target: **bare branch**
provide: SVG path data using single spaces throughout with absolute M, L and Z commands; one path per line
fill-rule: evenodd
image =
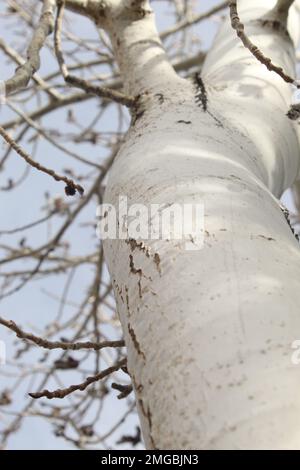
M 45 91 L 49 96 L 51 99 L 55 99 L 56 100 L 62 98 L 62 96 L 54 89 L 47 84 L 39 75 L 35 73 L 32 78 L 33 78 L 34 82 L 39 85 L 41 89 Z M 24 65 L 24 60 L 13 48 L 9 46 L 1 39 L 0 40 L 0 47 L 5 54 L 16 62 L 20 66 Z
M 5 230 L 0 230 L 0 235 L 9 235 L 24 231 L 34 227 L 46 221 L 53 216 L 55 212 L 58 212 L 56 210 L 52 210 L 45 216 L 37 220 L 22 226 L 14 228 L 15 229 Z
M 66 183 L 65 191 L 67 195 L 74 195 L 77 190 L 81 196 L 84 191 L 81 185 L 76 184 L 73 180 L 62 175 L 57 174 L 55 171 L 45 167 L 34 161 L 27 152 L 18 145 L 4 129 L 0 125 L 0 134 L 9 145 L 14 149 L 16 153 L 20 156 L 31 166 L 38 170 L 47 174 L 53 178 L 57 181 L 62 181 Z
M 40 67 L 40 57 L 39 55 L 48 35 L 52 33 L 54 25 L 54 12 L 56 1 L 54 0 L 44 0 L 41 14 L 39 22 L 32 39 L 27 50 L 27 60 L 24 64 L 17 68 L 14 76 L 5 82 L 6 92 L 7 95 L 26 87 L 33 75 Z
M 63 389 L 58 389 L 53 391 L 43 390 L 42 392 L 34 393 L 29 393 L 29 397 L 30 396 L 35 399 L 45 397 L 49 399 L 57 398 L 61 399 L 70 394 L 78 390 L 81 391 L 85 390 L 89 385 L 102 379 L 115 372 L 119 370 L 126 365 L 127 361 L 126 359 L 122 359 L 122 360 L 116 363 L 116 365 L 110 367 L 104 370 L 98 374 L 94 376 L 89 377 L 83 382 L 79 384 L 70 386 L 70 387 Z
M 267 67 L 267 69 L 274 72 L 278 75 L 285 81 L 294 85 L 298 88 L 300 87 L 295 79 L 291 77 L 286 73 L 284 71 L 282 67 L 277 66 L 273 64 L 271 59 L 265 56 L 261 50 L 254 44 L 252 42 L 246 34 L 245 32 L 245 28 L 238 15 L 237 4 L 237 0 L 229 2 L 231 24 L 237 35 L 241 40 L 244 45 L 253 55 L 260 62 Z M 287 1 L 283 3 L 288 3 Z
M 228 0 L 221 2 L 219 5 L 215 6 L 207 11 L 191 17 L 190 19 L 186 19 L 178 23 L 166 30 L 161 33 L 160 36 L 161 39 L 164 39 L 175 33 L 180 31 L 192 25 L 198 24 L 199 23 L 209 18 L 215 14 L 226 8 L 228 4 Z
M 30 341 L 34 343 L 38 346 L 49 350 L 58 349 L 75 351 L 85 349 L 92 349 L 96 351 L 109 347 L 112 348 L 124 347 L 125 344 L 123 340 L 115 341 L 106 341 L 99 343 L 89 341 L 83 342 L 75 342 L 53 341 L 49 341 L 45 339 L 23 331 L 16 323 L 12 321 L 6 320 L 0 316 L 0 324 L 15 332 L 17 336 L 22 339 Z

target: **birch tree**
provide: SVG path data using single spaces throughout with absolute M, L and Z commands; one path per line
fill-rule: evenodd
M 300 331 L 300 282 L 299 247 L 287 211 L 280 203 L 281 195 L 297 181 L 299 167 L 298 125 L 300 106 L 292 99 L 299 87 L 295 72 L 299 27 L 298 1 L 288 0 L 244 0 L 224 2 L 202 14 L 190 14 L 190 2 L 176 2 L 177 22 L 163 32 L 158 32 L 153 8 L 147 0 L 52 0 L 41 2 L 41 16 L 27 51 L 27 59 L 5 83 L 7 96 L 29 86 L 32 79 L 50 98 L 50 103 L 36 111 L 24 113 L 3 124 L 0 133 L 11 148 L 30 165 L 65 185 L 66 196 L 83 195 L 60 230 L 45 245 L 33 250 L 10 250 L 4 263 L 30 257 L 38 262 L 19 283 L 4 292 L 4 296 L 14 294 L 39 275 L 42 263 L 49 262 L 68 227 L 84 204 L 96 194 L 97 200 L 118 208 L 120 196 L 126 196 L 128 205 L 180 207 L 199 203 L 203 205 L 203 247 L 186 250 L 186 239 L 134 237 L 127 231 L 125 237 L 107 238 L 99 245 L 96 265 L 102 267 L 102 246 L 110 275 L 126 348 L 126 359 L 122 340 L 107 338 L 105 345 L 96 325 L 92 342 L 79 344 L 80 335 L 69 341 L 52 342 L 25 332 L 20 326 L 2 318 L 1 323 L 25 340 L 48 349 L 60 348 L 65 350 L 116 348 L 113 363 L 78 385 L 51 391 L 41 389 L 31 395 L 33 399 L 65 397 L 121 370 L 128 372 L 131 384 L 115 385 L 126 396 L 133 390 L 145 446 L 152 449 L 300 449 L 300 374 L 291 357 Z M 8 131 L 25 123 L 46 139 L 51 139 L 38 120 L 54 108 L 90 99 L 94 96 L 106 105 L 111 102 L 129 110 L 131 122 L 125 136 L 110 143 L 111 154 L 88 191 L 71 175 L 61 174 L 34 160 Z M 100 83 L 78 76 L 76 66 L 69 65 L 71 53 L 64 53 L 62 40 L 64 9 L 87 17 L 99 32 L 99 43 L 106 45 L 111 54 L 105 64 L 116 61 L 120 75 Z M 175 59 L 165 40 L 219 11 L 224 11 L 224 19 L 209 51 Z M 42 49 L 53 36 L 54 52 L 65 86 L 80 89 L 63 97 L 49 78 L 37 74 Z M 99 267 L 93 283 L 94 327 L 98 320 L 96 312 L 100 303 L 101 271 Z M 195 242 L 193 233 L 183 226 L 191 245 Z M 105 193 L 102 184 L 109 169 Z M 6 47 L 8 55 L 19 58 Z M 123 226 L 123 219 L 119 216 L 118 227 Z

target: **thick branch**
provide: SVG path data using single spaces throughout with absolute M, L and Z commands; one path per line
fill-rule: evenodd
M 50 87 L 49 86 L 39 75 L 35 74 L 34 73 L 33 79 L 38 86 L 48 94 L 51 99 L 56 99 L 54 100 L 60 99 L 62 98 L 60 94 L 54 88 Z M 10 57 L 12 59 L 20 66 L 24 65 L 24 60 L 13 48 L 9 46 L 1 39 L 0 40 L 0 47 L 6 55 Z
M 72 75 L 71 76 L 69 72 L 63 56 L 61 45 L 61 36 L 62 24 L 65 2 L 60 0 L 58 3 L 58 11 L 56 20 L 55 25 L 55 37 L 54 42 L 56 55 L 61 72 L 66 83 L 83 90 L 89 94 L 93 94 L 102 98 L 110 99 L 123 105 L 130 107 L 134 106 L 135 100 L 133 97 L 127 96 L 117 91 L 108 88 L 104 88 L 96 86 L 89 82 Z
M 268 16 L 272 17 L 276 20 L 275 21 L 279 22 L 286 26 L 290 7 L 291 7 L 295 0 L 277 0 L 277 2 L 275 6 Z
M 294 2 L 294 0 L 278 0 L 276 5 L 275 8 L 278 12 L 283 13 L 288 13 L 289 9 Z
M 175 83 L 180 80 L 173 68 L 167 56 L 163 47 L 156 27 L 154 14 L 149 5 L 149 0 L 141 0 L 129 4 L 128 0 L 107 3 L 106 18 L 100 24 L 107 32 L 111 40 L 115 56 L 119 66 L 125 92 L 135 96 L 147 92 L 159 89 L 160 93 L 169 88 L 171 82 Z
M 102 5 L 101 7 L 102 2 L 98 0 L 66 0 L 65 4 L 66 8 L 75 13 L 89 17 L 94 20 L 97 20 L 98 16 L 101 15 L 102 9 Z
M 41 14 L 38 25 L 35 31 L 32 39 L 27 50 L 27 60 L 24 64 L 17 68 L 14 76 L 5 82 L 6 92 L 7 95 L 17 91 L 17 90 L 25 88 L 35 72 L 40 68 L 40 51 L 44 45 L 45 42 L 48 35 L 52 33 L 54 25 L 54 12 L 56 1 L 54 0 L 44 0 Z

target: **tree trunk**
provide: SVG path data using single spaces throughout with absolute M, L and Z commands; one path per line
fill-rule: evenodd
M 173 70 L 162 48 L 148 4 L 140 1 L 131 2 L 131 9 L 125 9 L 130 1 L 109 2 L 110 12 L 100 23 L 110 35 L 127 93 L 140 96 L 131 127 L 111 171 L 106 192 L 106 202 L 118 206 L 120 195 L 128 197 L 128 205 L 204 203 L 204 247 L 197 250 L 187 250 L 183 240 L 144 240 L 134 239 L 104 240 L 104 250 L 113 285 L 128 352 L 128 369 L 133 382 L 146 448 L 169 449 L 300 449 L 300 371 L 291 362 L 291 345 L 300 333 L 300 251 L 277 199 L 296 180 L 299 164 L 299 145 L 296 131 L 286 114 L 291 101 L 291 86 L 256 60 L 237 38 L 227 18 L 222 26 L 204 65 L 202 76 L 193 82 L 180 78 Z M 294 43 L 298 36 L 298 17 L 290 20 L 288 36 L 283 19 L 271 9 L 276 3 L 272 0 L 238 1 L 239 12 L 249 35 L 265 54 L 290 74 L 294 74 Z

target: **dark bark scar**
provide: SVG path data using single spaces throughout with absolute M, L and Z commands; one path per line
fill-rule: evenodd
M 204 112 L 207 112 L 215 121 L 218 127 L 224 127 L 223 124 L 212 112 L 208 110 L 208 97 L 206 88 L 204 83 L 201 77 L 200 73 L 196 72 L 194 75 L 194 82 L 196 86 L 196 93 L 195 98 L 196 104 L 202 108 Z
M 163 104 L 164 102 L 164 97 L 162 93 L 157 93 L 153 96 L 158 97 L 158 100 L 159 104 Z
M 160 275 L 163 273 L 161 273 L 161 269 L 160 262 L 161 262 L 160 257 L 158 253 L 155 253 L 154 256 L 154 262 Z
M 130 247 L 132 252 L 133 251 L 136 249 L 142 251 L 149 259 L 150 255 L 150 248 L 146 246 L 144 242 L 139 242 L 132 238 L 129 239 L 125 241 Z
M 124 299 L 122 294 L 123 294 L 122 290 L 122 286 L 121 288 L 117 283 L 115 279 L 114 278 L 112 282 L 115 287 L 115 288 L 119 295 L 123 303 L 124 303 Z
M 153 449 L 156 450 L 157 448 L 154 441 L 152 434 L 152 414 L 149 407 L 148 408 L 146 412 L 146 410 L 143 402 L 142 399 L 139 399 L 139 405 L 144 416 L 147 419 L 149 427 L 149 435 Z
M 196 72 L 194 76 L 194 82 L 196 86 L 196 91 L 195 100 L 198 105 L 206 112 L 208 107 L 208 99 L 207 95 L 206 88 L 202 79 L 200 73 Z
M 142 270 L 143 269 L 138 268 L 138 269 L 135 267 L 133 259 L 133 255 L 130 254 L 129 257 L 129 264 L 131 273 L 135 274 L 139 274 L 137 275 L 141 276 L 143 275 Z
M 139 356 L 140 355 L 145 361 L 146 357 L 144 353 L 141 349 L 140 345 L 138 341 L 135 333 L 133 328 L 131 326 L 129 322 L 127 326 L 128 327 L 128 331 L 132 340 L 134 346 Z
M 266 27 L 271 29 L 274 31 L 282 33 L 285 36 L 291 41 L 292 41 L 290 35 L 286 26 L 284 23 L 278 20 L 263 18 L 261 18 L 256 20 L 257 23 L 263 27 Z
M 130 316 L 130 312 L 129 299 L 129 290 L 127 286 L 125 286 L 126 299 L 126 303 L 128 316 Z
M 142 298 L 142 289 L 141 280 L 143 276 L 143 273 L 141 268 L 137 269 L 134 264 L 133 257 L 134 256 L 130 254 L 129 256 L 129 260 L 130 272 L 139 276 L 138 286 L 139 294 L 139 298 Z M 144 277 L 146 277 L 145 275 Z
M 281 205 L 280 206 L 280 207 L 289 226 L 293 234 L 298 242 L 300 241 L 299 239 L 299 235 L 298 234 L 294 229 L 291 223 L 290 219 L 290 215 L 289 211 L 285 206 Z
M 275 241 L 275 239 L 271 237 L 268 237 L 264 235 L 261 234 L 257 236 L 260 238 L 261 238 L 265 239 L 269 241 Z
M 143 96 L 144 95 L 140 94 L 135 97 L 135 101 L 134 105 L 130 108 L 132 120 L 131 118 L 131 125 L 134 126 L 139 119 L 141 119 L 144 114 L 146 110 L 145 105 L 143 101 Z M 145 92 L 145 96 L 146 95 L 149 93 Z

